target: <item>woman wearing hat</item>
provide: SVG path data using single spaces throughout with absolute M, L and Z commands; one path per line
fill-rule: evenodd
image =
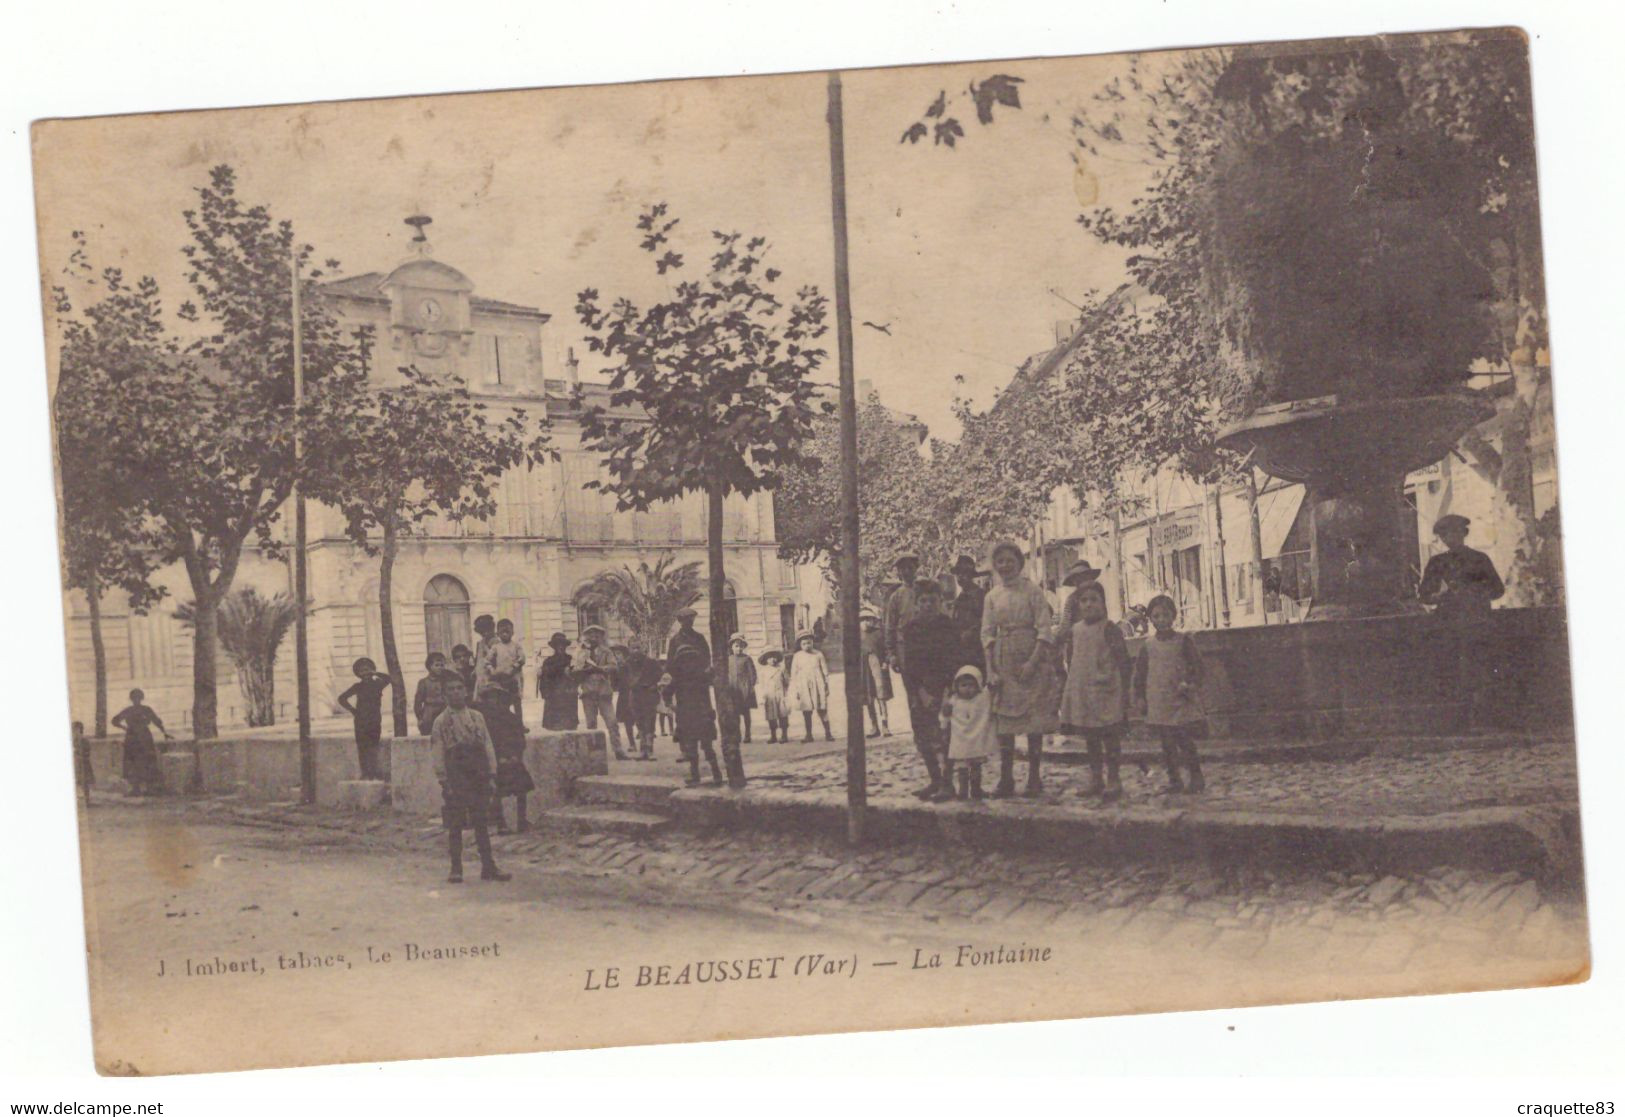
M 993 566 L 997 582 L 988 593 L 984 607 L 981 635 L 988 670 L 988 685 L 993 694 L 994 726 L 1000 749 L 1000 779 L 992 798 L 1006 798 L 1014 794 L 1015 737 L 1027 737 L 1029 759 L 1025 797 L 1038 797 L 1042 792 L 1040 769 L 1043 735 L 1057 731 L 1060 681 L 1052 656 L 1053 614 L 1046 593 L 1023 574 L 1025 557 L 1017 544 L 1005 541 L 993 549 Z
M 788 687 L 790 704 L 803 715 L 805 730 L 804 742 L 811 742 L 813 716 L 815 711 L 823 725 L 826 741 L 833 741 L 828 711 L 829 677 L 827 662 L 822 652 L 815 648 L 813 633 L 804 630 L 797 636 L 797 650 L 791 660 Z
M 784 665 L 784 654 L 776 649 L 768 649 L 758 658 L 762 668 L 760 679 L 760 695 L 764 717 L 768 724 L 770 734 L 769 743 L 788 743 L 789 723 L 788 680 Z
M 751 743 L 751 710 L 757 707 L 757 677 L 755 661 L 747 654 L 748 642 L 744 636 L 736 634 L 731 637 L 729 644 L 730 652 L 727 665 L 728 675 L 728 686 L 733 696 L 740 737 L 743 743 Z
M 886 664 L 884 639 L 879 627 L 879 615 L 872 609 L 865 606 L 861 618 L 863 659 L 865 664 L 866 704 L 871 724 L 870 736 L 890 735 L 888 713 L 888 704 L 892 697 L 892 685 L 890 672 Z
M 563 632 L 554 632 L 548 642 L 553 652 L 541 660 L 537 676 L 537 691 L 543 702 L 543 729 L 559 731 L 576 730 L 579 724 L 577 685 L 571 672 L 572 657 L 567 649 L 571 642 Z

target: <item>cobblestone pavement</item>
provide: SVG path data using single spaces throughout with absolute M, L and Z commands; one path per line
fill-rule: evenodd
M 1124 762 L 1122 774 L 1125 795 L 1119 803 L 1105 806 L 1083 793 L 1089 777 L 1087 766 L 1074 763 L 1050 763 L 1043 768 L 1044 802 L 1087 810 L 1131 810 L 1144 807 L 1237 811 L 1273 810 L 1296 813 L 1320 813 L 1334 806 L 1339 814 L 1374 816 L 1424 815 L 1481 807 L 1577 802 L 1577 773 L 1573 746 L 1566 743 L 1540 743 L 1503 748 L 1445 751 L 1403 756 L 1376 755 L 1347 760 L 1233 761 L 1219 755 L 1203 762 L 1208 789 L 1200 795 L 1167 796 L 1165 772 L 1158 766 Z M 908 798 L 927 781 L 923 767 L 908 738 L 872 742 L 868 754 L 869 795 L 877 800 Z M 752 773 L 756 786 L 790 791 L 834 790 L 845 786 L 845 756 L 827 755 L 758 766 Z M 997 779 L 996 758 L 984 771 L 984 787 L 990 791 Z M 1017 782 L 1024 785 L 1026 761 L 1017 758 Z
M 1305 956 L 1352 970 L 1418 973 L 1492 959 L 1567 960 L 1580 969 L 1586 957 L 1584 903 L 1573 895 L 1544 895 L 1535 881 L 1516 872 L 1491 873 L 1444 867 L 1389 877 L 1339 871 L 1296 875 L 1241 867 L 1215 872 L 1201 865 L 1096 867 L 1047 856 L 977 852 L 966 848 L 907 845 L 856 851 L 836 842 L 776 833 L 667 831 L 644 837 L 534 832 L 495 836 L 498 859 L 517 874 L 528 869 L 615 880 L 669 899 L 698 898 L 806 923 L 866 923 L 879 933 L 980 926 L 1056 940 L 1124 933 L 1181 952 L 1215 951 L 1239 959 L 1283 953 L 1300 962 Z M 422 852 L 444 848 L 439 823 L 385 812 L 359 816 L 208 801 L 175 808 L 270 828 L 308 852 L 354 845 L 407 847 Z

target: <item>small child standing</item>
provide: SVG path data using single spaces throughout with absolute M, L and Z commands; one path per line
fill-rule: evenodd
M 506 618 L 496 623 L 494 640 L 484 648 L 485 668 L 483 674 L 484 686 L 499 685 L 507 696 L 509 709 L 522 725 L 522 674 L 526 659 L 522 646 L 514 639 L 515 627 L 512 621 Z
M 965 664 L 955 675 L 952 687 L 943 704 L 941 722 L 948 739 L 946 780 L 952 782 L 957 764 L 958 798 L 964 800 L 979 800 L 983 799 L 982 780 L 982 762 L 996 751 L 997 744 L 992 721 L 991 705 L 980 668 Z
M 1089 581 L 1076 588 L 1067 611 L 1074 621 L 1057 639 L 1068 667 L 1060 709 L 1061 732 L 1066 736 L 1085 740 L 1091 780 L 1083 795 L 1098 795 L 1108 802 L 1121 798 L 1120 766 L 1121 742 L 1126 726 L 1133 665 L 1121 630 L 1108 620 L 1104 589 L 1099 581 Z
M 381 735 L 381 694 L 392 685 L 389 676 L 378 673 L 374 661 L 367 657 L 361 657 L 354 662 L 352 670 L 358 681 L 337 697 L 337 704 L 352 715 L 361 780 L 386 780 L 378 757 Z
M 657 687 L 658 701 L 656 708 L 658 736 L 667 737 L 674 735 L 675 719 L 675 712 L 673 692 L 673 680 L 663 667 Z
M 789 705 L 787 692 L 788 680 L 783 664 L 784 654 L 774 648 L 761 654 L 760 694 L 763 712 L 769 731 L 769 743 L 789 743 Z
M 123 776 L 130 786 L 130 793 L 136 795 L 154 795 L 163 792 L 163 782 L 151 727 L 156 726 L 167 739 L 171 736 L 155 711 L 144 705 L 144 692 L 138 688 L 129 692 L 130 705 L 113 716 L 111 724 L 126 731 L 123 746 Z
M 425 665 L 427 675 L 419 680 L 414 694 L 413 707 L 420 734 L 427 736 L 431 733 L 433 722 L 440 712 L 445 709 L 444 685 L 448 673 L 445 656 L 440 651 L 428 654 Z
M 757 688 L 758 678 L 755 661 L 747 654 L 748 642 L 744 636 L 735 634 L 729 641 L 730 652 L 727 662 L 727 685 L 732 693 L 736 719 L 742 743 L 751 743 L 751 712 L 758 704 Z
M 1169 778 L 1168 793 L 1204 791 L 1205 784 L 1194 742 L 1206 729 L 1199 688 L 1204 675 L 1200 655 L 1189 635 L 1173 629 L 1177 609 L 1171 597 L 1158 595 L 1149 602 L 1148 615 L 1154 632 L 1145 641 L 1134 669 L 1134 691 L 1138 705 L 1145 710 L 1147 726 L 1158 731 Z M 1182 780 L 1181 767 L 1187 778 Z

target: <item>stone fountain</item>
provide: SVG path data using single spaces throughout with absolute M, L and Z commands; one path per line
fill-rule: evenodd
M 1408 536 L 1403 518 L 1415 513 L 1402 497 L 1404 479 L 1409 472 L 1443 459 L 1471 427 L 1489 417 L 1494 409 L 1473 391 L 1461 389 L 1440 394 L 1342 402 L 1334 395 L 1266 405 L 1220 431 L 1219 444 L 1249 457 L 1251 463 L 1276 478 L 1304 484 L 1311 518 L 1311 544 L 1316 619 L 1394 614 L 1418 610 L 1407 567 L 1417 556 L 1406 554 Z

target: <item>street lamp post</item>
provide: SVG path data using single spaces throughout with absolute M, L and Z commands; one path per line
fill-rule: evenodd
M 860 632 L 859 531 L 856 417 L 853 342 L 850 302 L 841 81 L 837 72 L 829 73 L 828 106 L 834 244 L 835 304 L 839 359 L 840 495 L 840 545 L 838 575 L 842 622 L 847 721 L 846 761 L 847 765 L 848 837 L 852 845 L 863 841 L 866 809 L 866 761 L 864 728 L 865 684 Z
M 293 564 L 294 572 L 296 681 L 301 803 L 310 805 L 316 802 L 316 770 L 314 746 L 311 736 L 307 619 L 306 512 L 304 494 L 296 476 L 303 465 L 302 410 L 304 391 L 303 376 L 300 279 L 296 247 L 290 264 L 291 282 L 293 393 L 295 417 L 294 432 L 294 451 L 296 478 L 293 495 L 295 531 Z

